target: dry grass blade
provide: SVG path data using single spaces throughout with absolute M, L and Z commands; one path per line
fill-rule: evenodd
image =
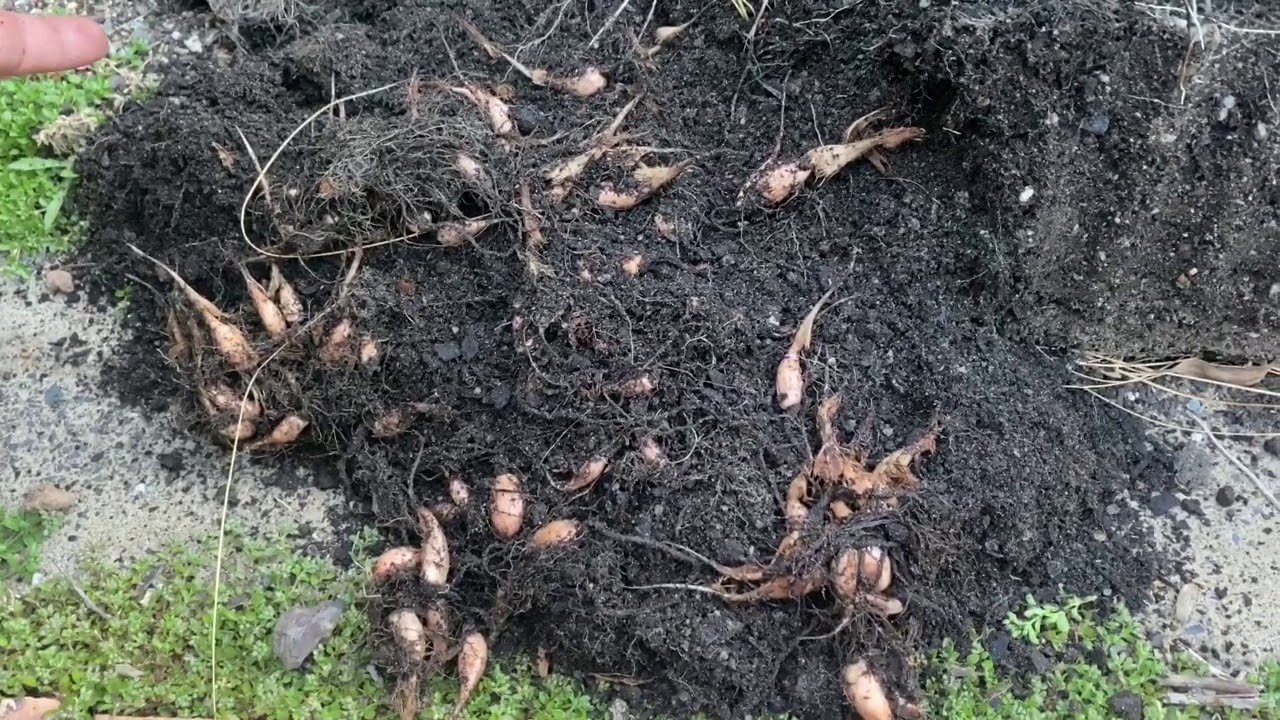
M 1160 420 L 1151 416 L 1135 411 L 1089 387 L 1077 386 L 1068 386 L 1074 389 L 1079 389 L 1091 395 L 1097 399 L 1125 413 L 1142 420 L 1155 426 L 1186 433 L 1193 433 L 1203 431 L 1195 427 L 1179 425 Z M 1280 431 L 1275 432 L 1234 432 L 1230 435 L 1242 437 L 1265 438 L 1280 437 Z
M 1267 397 L 1280 398 L 1280 392 L 1260 386 L 1269 374 L 1277 371 L 1275 365 L 1230 366 L 1212 363 L 1195 358 L 1187 358 L 1175 361 L 1149 362 L 1129 362 L 1091 352 L 1076 363 L 1101 375 L 1094 375 L 1073 370 L 1072 373 L 1089 382 L 1066 387 L 1094 392 L 1136 384 L 1146 385 L 1162 392 L 1207 404 L 1258 409 L 1280 409 L 1280 403 L 1247 402 L 1206 396 L 1182 391 L 1158 381 L 1167 378 L 1190 381 Z
M 1242 366 L 1229 366 L 1212 363 L 1196 358 L 1188 358 L 1179 362 L 1168 370 L 1168 374 L 1180 377 L 1211 381 L 1239 387 L 1253 387 L 1262 383 L 1269 374 L 1275 370 L 1274 365 Z

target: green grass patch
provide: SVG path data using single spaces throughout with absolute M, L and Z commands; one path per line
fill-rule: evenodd
M 27 582 L 38 569 L 41 546 L 56 529 L 58 524 L 57 516 L 23 510 L 10 511 L 0 506 L 0 581 L 17 580 Z
M 1093 598 L 1068 598 L 1057 604 L 1039 603 L 1028 597 L 1025 608 L 1007 617 L 1005 625 L 1011 637 L 1043 650 L 1050 656 L 1077 659 L 1055 662 L 1047 673 L 1011 676 L 999 669 L 987 650 L 988 633 L 971 641 L 964 652 L 950 642 L 929 658 L 925 689 L 931 715 L 956 720 L 1105 720 L 1118 717 L 1111 704 L 1115 697 L 1128 693 L 1130 702 L 1141 704 L 1142 717 L 1154 720 L 1190 720 L 1205 717 L 1229 718 L 1274 717 L 1280 710 L 1280 662 L 1269 662 L 1252 680 L 1263 686 L 1263 697 L 1256 715 L 1221 708 L 1210 712 L 1194 707 L 1166 706 L 1160 680 L 1174 673 L 1201 675 L 1209 670 L 1192 657 L 1179 655 L 1169 664 L 1150 643 L 1138 622 L 1120 605 L 1104 618 L 1092 609 Z
M 146 43 L 134 43 L 114 51 L 111 57 L 84 71 L 0 80 L 0 270 L 11 273 L 28 274 L 26 259 L 44 253 L 69 249 L 79 229 L 63 210 L 64 201 L 74 179 L 73 160 L 92 131 L 123 101 L 123 95 L 144 90 L 148 84 L 142 72 L 148 52 Z
M 63 717 L 85 718 L 89 712 L 190 717 L 210 717 L 210 632 L 214 543 L 182 547 L 124 567 L 88 562 L 77 586 L 108 618 L 96 614 L 66 578 L 54 578 L 24 593 L 0 591 L 0 696 L 55 695 L 65 703 Z M 367 616 L 361 608 L 367 588 L 361 560 L 353 570 L 338 569 L 328 559 L 299 555 L 287 540 L 255 541 L 237 535 L 230 538 L 224 572 L 218 639 L 219 718 L 352 719 L 395 717 L 390 701 L 394 681 L 373 668 Z M 1172 672 L 1197 675 L 1207 670 L 1184 656 L 1168 662 L 1149 644 L 1139 624 L 1121 607 L 1101 617 L 1089 598 L 1068 598 L 1055 605 L 1031 602 L 1005 621 L 1009 635 L 1057 659 L 1047 673 L 1010 675 L 996 665 L 986 650 L 985 636 L 963 644 L 949 643 L 924 661 L 927 716 L 952 720 L 1099 720 L 1116 717 L 1109 706 L 1116 694 L 1133 693 L 1146 719 L 1178 720 L 1216 716 L 1195 708 L 1165 707 L 1160 679 Z M 575 682 L 555 675 L 543 680 L 526 664 L 491 666 L 465 714 L 472 720 L 582 720 L 606 717 L 605 701 Z M 336 598 L 346 601 L 346 611 L 335 632 L 300 671 L 286 671 L 272 653 L 272 634 L 277 618 L 292 606 L 317 604 Z M 420 718 L 442 720 L 450 715 L 457 687 L 451 677 L 440 677 L 425 691 Z M 1259 717 L 1280 717 L 1280 663 L 1271 662 L 1253 678 L 1265 688 Z M 45 526 L 24 526 L 17 535 L 28 540 L 22 562 L 28 570 Z M 367 559 L 368 535 L 357 541 L 356 556 Z M 1244 718 L 1242 712 L 1218 710 L 1216 718 Z
M 0 696 L 53 695 L 62 699 L 65 717 L 85 717 L 89 712 L 209 718 L 211 602 L 214 544 L 192 549 L 176 548 L 156 558 L 121 568 L 90 562 L 77 585 L 111 619 L 104 619 L 89 609 L 66 578 L 52 579 L 22 595 L 0 592 L 0 688 Z M 218 718 L 353 720 L 395 716 L 388 702 L 394 682 L 372 670 L 367 618 L 360 605 L 366 591 L 361 570 L 340 570 L 326 559 L 299 555 L 286 541 L 258 542 L 235 536 L 228 544 L 218 634 Z M 561 677 L 540 681 L 529 667 L 492 666 L 471 704 L 466 718 L 575 720 L 601 717 L 602 709 L 574 683 Z M 277 617 L 295 604 L 313 605 L 338 597 L 346 601 L 346 610 L 336 630 L 300 671 L 286 671 L 272 653 L 272 634 Z M 455 684 L 441 679 L 424 699 L 422 718 L 445 719 L 453 707 Z

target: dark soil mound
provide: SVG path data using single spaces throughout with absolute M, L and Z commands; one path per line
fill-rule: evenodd
M 158 257 L 240 321 L 263 356 L 277 349 L 249 308 L 239 263 L 266 283 L 266 249 L 304 298 L 308 331 L 289 341 L 259 375 L 260 433 L 291 412 L 308 419 L 304 448 L 328 457 L 392 542 L 416 542 L 415 509 L 448 500 L 445 478 L 458 473 L 483 500 L 496 473 L 518 473 L 528 495 L 527 529 L 564 516 L 588 525 L 573 547 L 537 554 L 524 541 L 498 542 L 478 504 L 448 527 L 455 569 L 444 600 L 459 620 L 497 634 L 500 649 L 547 649 L 559 669 L 636 677 L 641 699 L 668 710 L 710 710 L 728 718 L 783 707 L 807 718 L 844 716 L 836 672 L 851 657 L 870 655 L 909 693 L 902 650 L 996 620 L 1027 593 L 1094 592 L 1141 604 L 1159 567 L 1147 537 L 1119 497 L 1165 486 L 1169 467 L 1122 418 L 1065 388 L 1064 364 L 1035 346 L 1084 344 L 1123 353 L 1209 348 L 1228 353 L 1273 352 L 1276 150 L 1249 138 L 1268 110 L 1259 72 L 1244 62 L 1229 111 L 1218 121 L 1200 74 L 1183 109 L 1175 106 L 1186 37 L 1136 10 L 1065 4 L 1007 12 L 982 3 L 894 10 L 874 3 L 779 2 L 754 30 L 725 4 L 689 4 L 637 3 L 589 47 L 616 5 L 567 3 L 533 14 L 512 3 L 473 3 L 464 13 L 526 62 L 568 72 L 596 65 L 611 78 L 603 94 L 580 100 L 533 84 L 483 55 L 447 12 L 454 2 L 370 2 L 267 33 L 238 28 L 248 44 L 228 65 L 179 68 L 154 99 L 115 118 L 82 164 L 78 209 L 94 223 L 89 255 L 108 280 L 130 274 L 167 287 L 124 243 Z M 832 638 L 842 612 L 824 592 L 799 602 L 735 605 L 696 591 L 639 586 L 714 581 L 714 570 L 618 535 L 682 544 L 726 564 L 769 560 L 785 531 L 780 506 L 789 482 L 817 448 L 813 408 L 835 392 L 845 399 L 840 431 L 878 458 L 941 424 L 939 448 L 917 465 L 923 484 L 896 512 L 851 524 L 804 555 L 819 567 L 842 545 L 888 547 L 906 613 L 889 624 L 863 616 Z M 136 400 L 173 396 L 194 427 L 216 431 L 235 419 L 202 411 L 192 390 L 220 380 L 241 391 L 247 379 L 205 348 L 163 363 L 167 314 L 187 329 L 186 303 L 145 291 L 130 307 L 138 342 L 123 349 L 114 384 Z M 895 124 L 923 126 L 929 137 L 891 153 L 888 178 L 860 163 L 778 209 L 762 208 L 749 181 L 776 148 L 785 159 L 838 138 L 851 120 L 884 106 Z M 677 181 L 632 211 L 599 210 L 594 196 L 608 181 L 623 187 L 634 159 L 619 151 L 597 160 L 562 206 L 550 203 L 543 172 L 584 149 L 629 100 L 643 94 L 621 129 L 655 150 L 646 162 L 695 161 Z M 818 321 L 802 411 L 782 414 L 773 403 L 774 370 L 800 318 L 831 287 L 834 302 Z M 435 82 L 509 85 L 520 138 L 500 143 L 477 108 Z M 252 200 L 241 239 L 240 206 L 256 174 L 238 130 L 263 162 L 333 96 L 419 78 L 343 104 L 303 127 L 269 169 L 271 200 Z M 636 59 L 631 33 L 648 42 L 654 27 L 687 21 L 697 22 L 649 65 Z M 547 241 L 539 256 L 528 253 L 519 210 L 520 180 L 528 179 Z M 582 461 L 597 454 L 612 459 L 604 479 L 581 495 L 561 489 Z M 440 224 L 496 219 L 473 243 L 442 248 Z M 389 589 L 386 605 L 434 603 L 419 587 Z M 668 457 L 660 468 L 643 463 L 637 448 L 653 437 Z M 625 393 L 625 382 L 649 378 L 653 392 Z M 351 339 L 331 345 L 332 330 L 348 319 Z M 456 160 L 462 152 L 482 167 L 478 179 Z M 635 277 L 621 266 L 634 253 L 644 260 Z

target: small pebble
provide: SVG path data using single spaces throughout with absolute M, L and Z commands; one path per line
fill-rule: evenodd
M 1229 485 L 1223 485 L 1217 492 L 1215 498 L 1218 505 L 1225 508 L 1234 504 L 1237 496 L 1235 489 Z
M 1034 187 L 1026 186 L 1021 192 L 1019 196 L 1019 203 L 1026 204 L 1034 197 L 1035 193 Z
M 273 637 L 273 650 L 286 669 L 295 670 L 301 667 L 304 662 L 321 643 L 329 637 L 340 621 L 344 608 L 344 602 L 340 600 L 333 600 L 314 607 L 302 606 L 291 608 L 280 617 L 276 624 Z
M 1181 508 L 1189 514 L 1197 516 L 1203 516 L 1204 512 L 1200 501 L 1192 498 L 1185 498 L 1180 501 Z
M 1256 141 L 1261 143 L 1266 141 L 1269 135 L 1269 126 L 1264 122 L 1259 121 L 1253 128 L 1253 135 Z
M 1216 114 L 1217 121 L 1221 123 L 1227 120 L 1231 112 L 1235 108 L 1236 102 L 1234 95 L 1227 95 L 1220 99 L 1219 107 Z
M 1187 622 L 1190 618 L 1198 602 L 1198 588 L 1193 584 L 1189 583 L 1182 586 L 1178 593 L 1175 604 L 1174 613 L 1174 619 L 1181 623 Z
M 1152 512 L 1158 515 L 1164 515 L 1170 511 L 1179 504 L 1178 498 L 1170 493 L 1158 493 L 1151 498 L 1148 506 Z
M 65 393 L 61 385 L 55 383 L 46 388 L 43 394 L 43 398 L 48 405 L 55 408 L 61 406 L 65 400 Z
M 70 272 L 62 269 L 52 269 L 45 272 L 44 277 L 45 286 L 51 292 L 55 292 L 63 294 L 69 294 L 75 290 L 75 284 L 74 279 Z
M 1263 445 L 1264 450 L 1274 456 L 1280 457 L 1280 437 L 1273 437 L 1266 440 Z
M 23 499 L 23 507 L 28 510 L 46 512 L 67 512 L 76 502 L 77 498 L 75 494 L 52 484 L 42 484 L 28 490 Z
M 1099 137 L 1105 135 L 1109 131 L 1110 125 L 1110 117 L 1103 113 L 1095 113 L 1091 118 L 1082 125 L 1082 129 L 1089 134 Z
M 1208 632 L 1204 625 L 1198 623 L 1187 626 L 1183 631 L 1184 637 L 1202 637 L 1207 636 Z
M 454 360 L 461 356 L 461 349 L 457 343 L 453 342 L 435 343 L 434 350 L 439 359 L 446 362 Z

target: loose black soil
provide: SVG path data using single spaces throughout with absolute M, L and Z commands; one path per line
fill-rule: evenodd
M 268 265 L 241 237 L 239 208 L 255 174 L 238 129 L 265 163 L 289 134 L 333 97 L 419 78 L 324 113 L 300 132 L 270 170 L 272 206 L 256 197 L 247 214 L 248 238 L 276 253 L 312 255 L 369 244 L 345 295 L 339 289 L 352 254 L 280 261 L 318 322 L 271 361 L 258 380 L 269 422 L 294 411 L 310 419 L 303 450 L 332 465 L 391 542 L 415 542 L 414 509 L 447 499 L 444 477 L 459 472 L 482 501 L 495 473 L 517 472 L 529 493 L 528 529 L 562 516 L 590 524 L 573 548 L 535 554 L 524 541 L 497 542 L 479 505 L 449 528 L 455 571 L 446 599 L 457 620 L 495 634 L 500 651 L 546 649 L 558 670 L 642 680 L 630 693 L 653 708 L 734 716 L 786 708 L 804 718 L 844 716 L 836 672 L 852 657 L 871 655 L 899 689 L 912 689 L 902 652 L 998 619 L 1028 593 L 1089 592 L 1142 604 L 1162 562 L 1121 496 L 1146 497 L 1169 482 L 1169 464 L 1126 418 L 1066 388 L 1065 360 L 1044 348 L 1088 347 L 1123 354 L 1276 352 L 1277 150 L 1256 127 L 1277 121 L 1262 70 L 1274 46 L 1228 34 L 1179 82 L 1186 33 L 1130 7 L 1100 2 L 1009 10 L 992 3 L 773 3 L 755 30 L 725 3 L 666 2 L 633 2 L 593 50 L 588 43 L 617 5 L 598 1 L 531 10 L 521 3 L 386 1 L 351 4 L 283 26 L 238 25 L 242 47 L 226 62 L 175 67 L 157 97 L 113 119 L 82 162 L 77 208 L 93 225 L 88 255 L 109 285 L 145 280 L 129 307 L 135 342 L 121 349 L 113 386 L 138 401 L 168 395 L 201 432 L 220 426 L 197 410 L 193 387 L 216 377 L 244 384 L 208 351 L 173 365 L 164 361 L 166 312 L 184 306 L 126 241 L 163 260 L 223 308 L 237 313 L 265 356 L 275 348 L 248 307 L 237 262 L 265 281 Z M 941 422 L 940 448 L 918 466 L 924 485 L 887 523 L 848 533 L 842 541 L 889 547 L 906 613 L 889 624 L 862 617 L 833 638 L 841 613 L 824 593 L 801 601 L 738 607 L 698 592 L 637 586 L 714 581 L 715 572 L 604 532 L 677 542 L 727 564 L 769 559 L 783 532 L 781 493 L 814 450 L 816 400 L 843 394 L 842 432 L 880 457 Z M 892 154 L 889 177 L 861 163 L 778 209 L 762 208 L 747 183 L 779 144 L 784 159 L 837 138 L 852 119 L 884 106 L 895 124 L 925 127 L 929 136 Z M 648 162 L 695 161 L 671 187 L 631 212 L 600 211 L 593 200 L 603 182 L 623 183 L 630 165 L 620 154 L 596 162 L 562 207 L 549 204 L 542 172 L 580 151 L 629 99 L 644 93 L 623 129 L 659 149 Z M 577 100 L 535 86 L 482 55 L 449 15 L 460 11 L 508 48 L 531 42 L 520 59 L 568 73 L 595 64 L 611 77 L 607 91 Z M 834 302 L 817 323 L 804 408 L 788 415 L 773 405 L 773 372 L 800 317 L 830 287 Z M 434 85 L 509 83 L 522 137 L 504 148 L 469 102 Z M 546 230 L 545 276 L 531 277 L 516 205 L 519 179 L 529 177 Z M 377 362 L 322 361 L 318 345 L 342 317 L 379 345 Z M 440 247 L 431 234 L 385 243 L 440 221 L 499 218 L 472 246 Z M 629 38 L 698 16 L 691 29 L 646 68 Z M 596 453 L 613 458 L 604 480 L 576 498 L 560 490 L 578 464 Z M 641 463 L 636 445 L 652 435 L 669 458 L 660 470 Z M 657 386 L 649 397 L 622 397 L 618 385 L 647 373 Z M 461 151 L 480 161 L 488 178 L 473 184 L 453 163 Z M 389 590 L 386 605 L 430 600 L 418 587 Z M 642 254 L 644 271 L 632 278 L 620 266 L 629 254 Z

